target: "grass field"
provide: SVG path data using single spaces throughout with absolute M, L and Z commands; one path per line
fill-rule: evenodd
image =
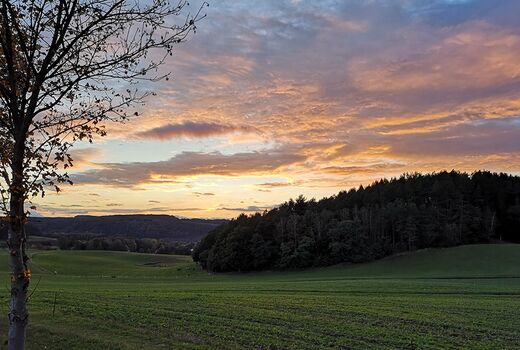
M 30 301 L 31 315 L 28 337 L 28 349 L 359 349 L 461 349 L 520 349 L 520 245 L 480 245 L 424 251 L 360 265 L 342 266 L 304 271 L 213 275 L 199 270 L 188 257 L 151 255 L 130 253 L 78 251 L 43 251 L 33 253 L 33 276 L 32 289 L 39 284 Z M 3 253 L 2 258 L 6 263 L 0 267 L 6 286 L 1 296 L 1 313 L 7 314 L 8 293 L 7 256 Z M 1 338 L 6 339 L 6 316 L 0 319 Z

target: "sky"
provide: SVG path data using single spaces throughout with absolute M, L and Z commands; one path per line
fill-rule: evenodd
M 157 92 L 140 111 L 140 115 L 123 125 L 108 125 L 109 134 L 92 145 L 79 144 L 72 153 L 75 163 L 71 176 L 74 186 L 63 186 L 61 194 L 50 193 L 43 199 L 35 200 L 37 215 L 56 216 L 130 214 L 167 214 L 185 217 L 226 218 L 268 209 L 300 194 L 317 199 L 382 178 L 389 178 L 412 172 L 429 172 L 454 169 L 471 172 L 479 169 L 520 174 L 520 0 L 369 0 L 321 1 L 275 0 L 269 1 L 213 0 L 205 10 L 207 17 L 199 23 L 197 33 L 176 47 L 163 69 L 172 72 L 172 79 L 143 87 Z M 200 5 L 196 1 L 191 3 L 192 13 Z

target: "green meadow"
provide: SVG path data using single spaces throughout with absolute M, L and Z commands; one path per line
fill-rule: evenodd
M 189 257 L 96 251 L 32 251 L 32 278 L 28 335 L 28 349 L 393 349 L 520 349 L 520 245 L 500 244 L 425 250 L 365 264 L 340 266 L 302 271 L 231 274 L 210 274 L 199 269 Z M 5 286 L 1 295 L 1 313 L 7 314 L 9 280 L 7 270 L 7 254 L 0 255 L 5 263 L 1 267 Z M 6 316 L 0 319 L 1 338 L 6 339 Z

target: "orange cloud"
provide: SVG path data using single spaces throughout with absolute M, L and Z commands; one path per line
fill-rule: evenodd
M 394 92 L 401 92 L 419 90 L 455 90 L 469 89 L 473 90 L 509 84 L 520 81 L 520 63 L 518 59 L 520 52 L 520 35 L 508 30 L 504 30 L 481 21 L 464 24 L 448 30 L 446 37 L 430 46 L 412 54 L 407 53 L 407 57 L 396 57 L 389 60 L 385 57 L 368 60 L 358 60 L 350 63 L 350 71 L 357 86 L 366 91 L 381 92 L 389 91 Z
M 203 138 L 213 136 L 218 136 L 236 132 L 251 132 L 255 131 L 252 127 L 227 125 L 208 122 L 204 122 L 184 121 L 186 122 L 175 124 L 168 124 L 157 127 L 136 133 L 137 138 L 165 140 L 182 137 L 193 138 Z
M 246 153 L 241 153 L 226 155 L 219 152 L 206 153 L 194 152 L 184 152 L 166 161 L 125 163 L 112 163 L 98 164 L 103 168 L 90 170 L 76 174 L 71 179 L 78 184 L 99 184 L 124 187 L 147 183 L 163 183 L 174 182 L 177 178 L 189 176 L 211 175 L 236 176 L 250 174 L 274 173 L 293 164 L 306 160 L 303 156 L 279 149 Z

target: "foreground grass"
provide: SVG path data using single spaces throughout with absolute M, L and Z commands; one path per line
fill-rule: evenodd
M 70 251 L 37 252 L 33 254 L 33 288 L 40 282 L 31 299 L 31 320 L 28 333 L 28 349 L 328 349 L 375 348 L 379 349 L 468 348 L 483 349 L 520 348 L 520 245 L 476 245 L 455 248 L 423 251 L 362 265 L 343 266 L 305 271 L 214 275 L 200 270 L 187 257 L 108 252 Z M 0 300 L 3 314 L 7 312 L 8 292 L 5 288 Z M 7 325 L 4 316 L 0 321 L 0 335 L 4 340 Z M 8 280 L 5 268 L 3 273 L 7 286 Z

